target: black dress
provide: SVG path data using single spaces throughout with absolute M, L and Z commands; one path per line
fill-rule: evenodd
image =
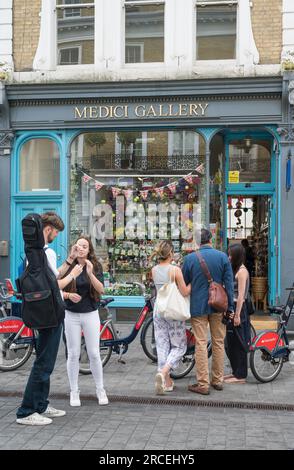
M 234 326 L 233 322 L 229 322 L 227 325 L 227 329 L 226 340 L 227 344 L 226 350 L 231 366 L 233 375 L 238 379 L 246 379 L 248 372 L 248 366 L 247 357 L 250 341 L 250 321 L 245 301 L 244 301 L 240 316 L 241 322 L 239 326 Z M 234 285 L 235 298 L 238 298 L 238 282 L 235 278 Z M 247 298 L 249 287 L 249 282 L 247 281 L 245 300 Z M 235 303 L 235 310 L 236 308 L 236 301 Z

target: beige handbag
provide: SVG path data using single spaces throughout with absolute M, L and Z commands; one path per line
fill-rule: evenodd
M 157 296 L 154 308 L 154 313 L 165 320 L 184 321 L 191 319 L 190 310 L 190 296 L 184 297 L 180 292 L 175 281 L 175 267 L 174 269 L 174 279 L 160 288 L 157 293 Z

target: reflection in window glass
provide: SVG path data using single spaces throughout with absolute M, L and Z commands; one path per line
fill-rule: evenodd
M 57 34 L 58 56 L 58 65 L 94 64 L 94 5 L 94 0 L 58 0 L 57 5 Z M 81 5 L 87 3 L 93 4 L 93 6 L 87 7 Z M 80 4 L 79 8 L 74 7 Z
M 221 135 L 218 134 L 212 138 L 210 149 L 210 227 L 213 237 L 213 244 L 215 248 L 222 250 L 225 243 L 223 231 L 224 213 L 223 201 L 224 199 L 224 175 L 225 161 L 224 157 L 225 153 L 224 141 Z
M 196 48 L 197 52 L 197 60 L 215 60 L 236 59 L 236 36 L 237 14 L 237 5 L 209 5 L 209 4 L 204 7 L 200 6 L 197 7 L 196 23 L 197 44 Z
M 125 63 L 137 63 L 164 62 L 164 4 L 159 4 L 157 3 L 145 5 L 133 4 L 128 5 L 126 0 L 125 11 Z
M 78 164 L 86 168 L 91 168 L 99 170 L 124 169 L 130 169 L 163 170 L 167 168 L 178 170 L 192 170 L 196 168 L 200 160 L 204 159 L 205 151 L 205 143 L 203 138 L 197 133 L 193 131 L 180 130 L 166 132 L 162 131 L 131 131 L 109 132 L 95 132 L 80 134 L 75 141 L 76 143 L 76 159 Z
M 39 191 L 60 190 L 60 158 L 58 146 L 54 141 L 47 139 L 31 139 L 22 146 L 20 154 L 20 191 Z
M 170 132 L 146 131 L 83 133 L 74 140 L 71 149 L 71 192 L 70 231 L 71 243 L 82 233 L 90 233 L 97 254 L 104 267 L 104 271 L 110 270 L 112 281 L 119 282 L 145 281 L 150 267 L 149 256 L 160 239 L 172 239 L 177 257 L 181 259 L 187 253 L 195 248 L 195 231 L 205 220 L 206 199 L 205 194 L 205 154 L 189 155 L 189 166 L 182 151 L 195 143 L 188 131 L 174 131 L 181 136 L 181 155 L 169 155 L 172 143 Z M 204 147 L 203 139 L 196 133 L 198 149 L 202 151 Z M 201 172 L 195 171 L 202 164 Z M 144 162 L 146 172 L 142 171 Z
M 253 182 L 267 183 L 271 183 L 271 145 L 270 141 L 255 140 L 248 136 L 243 139 L 230 142 L 229 149 L 229 171 L 233 171 L 237 172 L 237 178 L 240 183 L 255 183 Z

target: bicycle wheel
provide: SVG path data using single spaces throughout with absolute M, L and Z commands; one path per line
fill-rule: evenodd
M 0 371 L 10 371 L 15 370 L 22 366 L 30 357 L 33 351 L 33 339 L 30 343 L 30 338 L 28 335 L 28 343 L 20 344 L 17 339 L 15 344 L 9 349 L 10 340 L 14 339 L 17 333 L 23 325 L 23 323 L 19 318 L 15 318 L 11 317 L 9 318 L 5 317 L 7 318 L 0 319 Z M 23 331 L 22 337 L 30 331 L 27 329 Z
M 143 350 L 146 356 L 154 362 L 157 362 L 157 353 L 155 341 L 154 330 L 153 317 L 150 317 L 145 323 L 142 330 L 140 339 Z
M 87 375 L 91 374 L 89 357 L 88 357 L 85 339 L 82 335 L 81 344 L 81 351 L 79 363 L 79 370 L 82 375 Z M 102 337 L 100 340 L 100 355 L 103 368 L 110 359 L 112 352 L 112 346 L 104 346 L 104 342 Z M 111 327 L 107 327 L 103 334 L 104 339 L 109 339 L 113 338 L 113 334 L 111 330 Z
M 250 323 L 250 333 L 251 343 L 252 341 L 255 337 L 256 335 L 256 331 L 253 325 Z
M 269 353 L 265 350 L 259 349 L 250 352 L 250 368 L 255 378 L 260 382 L 265 383 L 273 381 L 280 373 L 283 366 L 283 357 L 273 359 Z

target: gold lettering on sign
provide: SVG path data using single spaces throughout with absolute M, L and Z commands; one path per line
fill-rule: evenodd
M 90 106 L 89 109 L 89 118 L 92 119 L 98 118 L 97 107 L 98 106 Z
M 156 117 L 156 113 L 154 107 L 151 105 L 146 115 L 146 117 L 148 117 L 152 115 L 154 117 Z
M 208 103 L 206 103 L 204 107 L 202 104 L 199 104 L 199 106 L 202 111 L 202 116 L 206 115 L 205 114 L 205 112 L 208 106 Z
M 129 110 L 130 108 L 137 118 L 163 118 L 184 117 L 205 116 L 209 103 L 198 103 L 188 102 L 186 103 L 164 103 L 148 104 L 130 105 L 107 105 L 76 107 L 74 109 L 74 118 L 83 120 L 88 119 L 120 119 L 129 118 Z
M 182 116 L 188 116 L 188 105 L 186 104 L 180 104 L 179 107 L 179 115 Z
M 109 107 L 105 106 L 100 106 L 99 112 L 100 110 L 99 117 L 102 118 L 108 118 L 110 113 L 110 111 Z M 104 114 L 103 112 L 104 110 Z
M 163 110 L 164 105 L 160 104 L 159 107 L 159 112 L 160 110 L 159 115 L 161 117 L 167 117 L 169 116 L 167 112 L 164 113 Z
M 78 107 L 75 107 L 75 119 L 86 119 L 87 117 L 87 107 L 84 107 L 81 113 Z
M 191 103 L 189 107 L 190 116 L 194 115 L 198 116 L 198 112 L 197 111 L 198 105 L 193 103 Z
M 179 116 L 179 111 L 175 112 L 174 113 L 175 109 L 174 110 L 175 106 L 177 106 L 179 105 L 169 104 L 169 115 L 170 117 L 174 117 Z
M 135 115 L 140 118 L 145 117 L 146 115 L 146 110 L 145 105 L 138 105 L 137 107 L 136 105 L 135 111 Z

